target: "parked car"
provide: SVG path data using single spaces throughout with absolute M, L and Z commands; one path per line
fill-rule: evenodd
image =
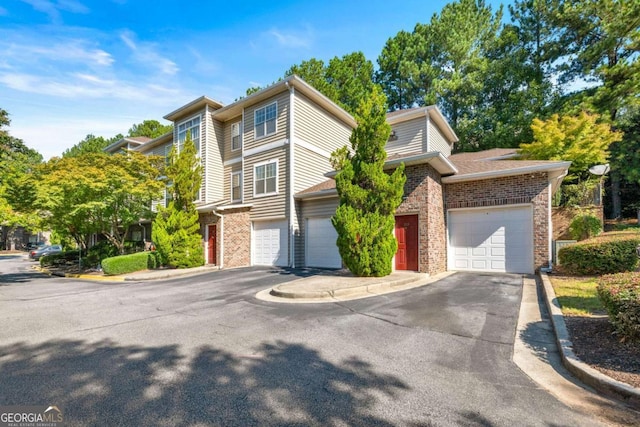
M 43 247 L 46 245 L 44 242 L 29 242 L 28 244 L 27 242 L 26 249 L 29 251 L 31 251 L 42 248 Z
M 43 256 L 49 255 L 58 254 L 62 253 L 62 249 L 61 245 L 46 245 L 39 249 L 36 249 L 29 252 L 29 258 L 37 261 Z

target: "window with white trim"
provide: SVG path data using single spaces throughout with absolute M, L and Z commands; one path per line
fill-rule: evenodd
M 231 174 L 231 196 L 232 202 L 238 202 L 242 200 L 242 172 L 235 172 Z
M 233 123 L 231 126 L 231 130 L 232 148 L 233 151 L 241 149 L 242 145 L 241 125 L 241 121 L 237 123 Z
M 278 164 L 276 160 L 270 162 L 254 166 L 254 196 L 263 196 L 277 193 L 277 182 Z
M 190 135 L 193 142 L 196 148 L 197 157 L 200 157 L 200 123 L 201 121 L 199 116 L 178 124 L 178 134 L 179 152 L 182 151 L 183 146 L 188 134 Z
M 257 139 L 272 134 L 276 133 L 277 104 L 277 101 L 266 106 L 256 110 L 254 114 L 255 130 L 255 138 Z

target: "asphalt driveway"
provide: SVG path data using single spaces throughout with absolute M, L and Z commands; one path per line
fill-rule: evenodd
M 198 276 L 159 282 L 105 284 L 53 278 L 8 269 L 6 259 L 0 262 L 0 404 L 52 404 L 61 408 L 69 425 L 380 425 L 425 426 L 434 425 L 531 426 L 598 425 L 591 417 L 574 412 L 535 384 L 511 362 L 522 280 L 518 275 L 457 274 L 422 288 L 366 299 L 330 304 L 279 304 L 254 299 L 255 292 L 298 277 L 287 271 L 255 268 L 213 272 Z

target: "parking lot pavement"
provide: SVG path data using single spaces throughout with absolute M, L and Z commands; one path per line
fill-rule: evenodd
M 519 275 L 489 276 L 456 274 L 425 287 L 367 299 L 325 304 L 279 304 L 255 299 L 256 292 L 296 278 L 296 272 L 274 269 L 247 268 L 154 282 L 99 283 L 32 276 L 0 286 L 0 403 L 5 404 L 52 404 L 62 408 L 69 425 L 439 425 L 577 425 L 601 425 L 589 414 L 574 412 L 534 383 L 510 361 L 523 280 Z

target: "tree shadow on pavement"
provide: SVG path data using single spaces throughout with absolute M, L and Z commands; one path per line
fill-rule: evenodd
M 409 387 L 395 377 L 375 372 L 370 365 L 355 358 L 335 363 L 326 360 L 316 351 L 303 345 L 280 342 L 262 345 L 247 354 L 236 354 L 209 346 L 199 348 L 192 357 L 185 357 L 176 345 L 158 347 L 122 346 L 108 340 L 93 343 L 76 340 L 57 340 L 35 345 L 24 343 L 0 346 L 0 405 L 56 405 L 62 409 L 67 425 L 172 425 L 393 425 L 388 421 L 372 415 L 370 410 L 381 395 L 392 400 Z
M 38 272 L 34 272 L 20 273 L 10 273 L 4 274 L 0 271 L 0 286 L 4 286 L 17 283 L 25 283 L 30 282 L 35 279 L 41 280 L 49 277 L 49 276 Z

